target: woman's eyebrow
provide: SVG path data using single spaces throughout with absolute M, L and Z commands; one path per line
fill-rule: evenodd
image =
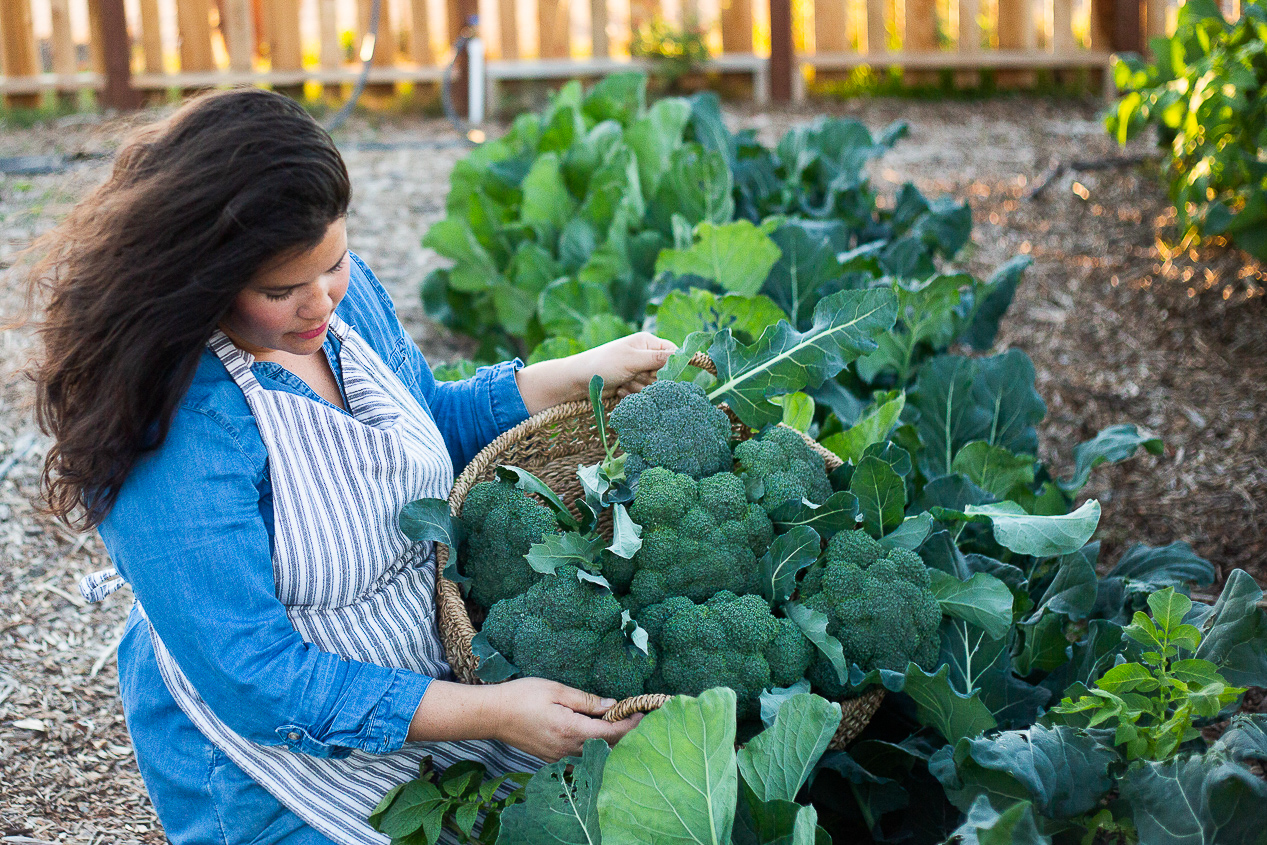
M 327 272 L 334 272 L 343 262 L 347 256 L 349 251 L 348 249 L 345 249 L 340 258 L 334 265 L 329 268 Z

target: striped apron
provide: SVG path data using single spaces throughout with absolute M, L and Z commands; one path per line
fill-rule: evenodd
M 296 394 L 265 389 L 250 371 L 254 358 L 218 331 L 209 343 L 245 396 L 268 452 L 274 509 L 273 566 L 278 596 L 303 640 L 348 659 L 404 669 L 438 678 L 452 678 L 435 626 L 435 572 L 433 544 L 410 542 L 397 527 L 398 514 L 406 503 L 422 497 L 446 498 L 453 484 L 452 462 L 434 421 L 377 353 L 335 315 L 328 327 L 341 342 L 340 358 L 349 413 Z M 543 762 L 500 742 L 478 740 L 440 743 L 406 743 L 401 750 L 380 756 L 353 749 L 347 758 L 320 758 L 246 740 L 227 727 L 200 698 L 151 626 L 151 636 L 162 678 L 181 709 L 217 748 L 311 827 L 342 845 L 382 845 L 390 839 L 370 828 L 365 819 L 388 789 L 417 776 L 421 759 L 429 754 L 439 770 L 460 760 L 481 760 L 492 776 L 511 771 L 535 771 Z M 108 571 L 88 576 L 80 588 L 90 600 L 98 600 L 118 586 Z

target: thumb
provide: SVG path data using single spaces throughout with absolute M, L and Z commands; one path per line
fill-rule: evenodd
M 617 702 L 613 699 L 600 697 L 594 694 L 570 687 L 564 686 L 561 693 L 556 699 L 558 703 L 578 713 L 591 716 L 601 716 Z

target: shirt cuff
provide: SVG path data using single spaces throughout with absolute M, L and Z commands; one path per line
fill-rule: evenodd
M 404 670 L 395 670 L 394 678 L 365 721 L 363 728 L 354 735 L 335 733 L 319 738 L 301 725 L 291 724 L 279 726 L 275 731 L 280 744 L 293 751 L 324 758 L 345 758 L 353 748 L 372 754 L 387 754 L 400 749 L 406 740 L 412 719 L 433 678 Z
M 515 378 L 516 372 L 524 367 L 524 363 L 517 358 L 511 361 L 500 363 L 491 367 L 480 368 L 487 373 L 486 378 L 487 394 L 498 435 L 527 419 L 529 415 Z

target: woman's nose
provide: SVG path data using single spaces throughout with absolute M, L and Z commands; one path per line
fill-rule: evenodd
M 326 276 L 321 275 L 311 289 L 311 294 L 305 298 L 300 307 L 299 316 L 306 319 L 317 319 L 328 315 L 332 309 L 333 300 L 330 294 L 332 283 Z

